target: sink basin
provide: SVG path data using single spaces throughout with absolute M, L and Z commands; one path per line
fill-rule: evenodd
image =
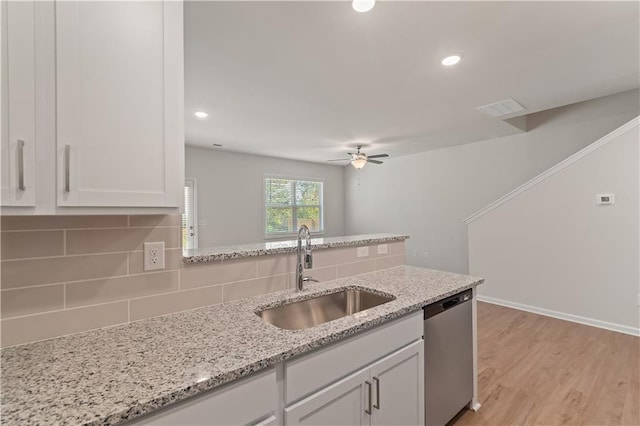
M 345 289 L 340 291 L 263 310 L 255 312 L 264 321 L 282 329 L 293 330 L 305 329 L 356 313 L 394 300 L 395 296 L 376 294 L 363 289 Z

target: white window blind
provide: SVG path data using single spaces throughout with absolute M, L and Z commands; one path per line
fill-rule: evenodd
M 196 182 L 195 178 L 189 178 L 185 180 L 184 193 L 184 212 L 182 216 L 182 245 L 183 249 L 193 249 L 198 247 L 197 240 L 197 207 L 196 198 L 197 194 L 196 189 Z
M 323 182 L 319 181 L 292 179 L 277 177 L 265 177 L 264 181 L 265 201 L 265 237 L 272 237 L 286 236 L 292 234 L 296 234 L 299 227 L 303 224 L 307 225 L 312 232 L 320 233 L 324 231 L 323 220 Z

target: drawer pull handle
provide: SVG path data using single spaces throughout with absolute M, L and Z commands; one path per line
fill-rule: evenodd
M 65 145 L 64 158 L 64 192 L 70 193 L 70 177 L 71 145 Z
M 371 415 L 372 413 L 372 386 L 371 382 L 367 381 L 365 381 L 365 382 L 368 387 L 368 409 L 365 409 L 365 413 Z
M 26 190 L 24 179 L 24 148 L 25 142 L 22 140 L 17 140 L 17 154 L 18 184 L 18 188 L 21 192 Z
M 380 410 L 380 380 L 379 378 L 374 376 L 373 379 L 376 383 L 376 404 L 373 405 L 373 408 Z

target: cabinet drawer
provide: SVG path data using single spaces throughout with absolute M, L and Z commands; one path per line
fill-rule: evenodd
M 368 331 L 296 359 L 286 362 L 284 367 L 285 391 L 285 406 L 316 391 L 321 388 L 391 353 L 401 347 L 422 337 L 423 319 L 421 310 Z
M 183 426 L 194 425 L 239 425 L 254 424 L 274 416 L 277 405 L 277 396 L 278 392 L 275 369 L 266 371 L 230 384 L 219 389 L 215 389 L 203 395 L 198 395 L 172 406 L 133 421 L 131 425 L 179 425 Z

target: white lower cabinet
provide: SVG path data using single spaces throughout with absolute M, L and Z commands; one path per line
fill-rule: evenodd
M 373 387 L 374 402 L 371 421 L 371 425 L 424 425 L 424 341 L 420 340 L 374 364 L 370 369 Z
M 424 423 L 423 358 L 423 341 L 419 340 L 371 365 L 325 388 L 285 409 L 285 425 L 419 425 Z
M 186 400 L 133 421 L 134 425 L 252 425 L 259 426 L 292 425 L 380 425 L 424 425 L 424 342 L 422 338 L 422 310 L 381 325 L 306 354 L 286 361 L 272 368 Z
M 256 425 L 269 426 L 277 424 L 278 390 L 275 369 L 273 369 L 242 379 L 208 393 L 194 397 L 133 421 L 133 425 L 186 426 L 219 425 Z

